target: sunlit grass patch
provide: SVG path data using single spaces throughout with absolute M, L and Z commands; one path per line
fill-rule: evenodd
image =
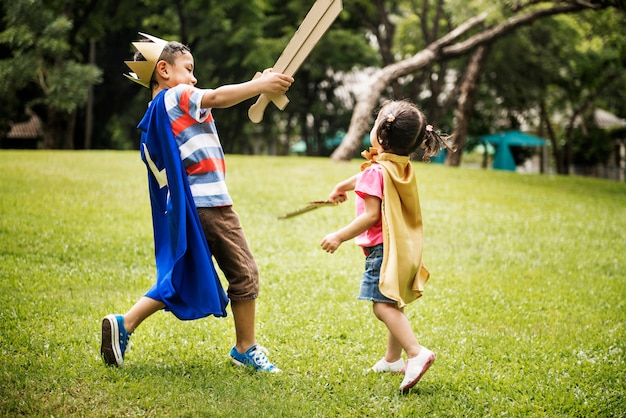
M 105 368 L 99 357 L 100 321 L 105 314 L 126 311 L 154 282 L 154 261 L 146 172 L 136 152 L 0 152 L 0 359 L 0 410 L 4 416 L 460 416 L 625 416 L 626 312 L 626 185 L 608 181 L 451 168 L 416 163 L 425 228 L 425 260 L 432 274 L 423 298 L 406 308 L 420 341 L 437 353 L 437 362 L 408 396 L 398 394 L 401 376 L 365 373 L 384 354 L 386 331 L 371 313 L 371 306 L 356 299 L 364 256 L 351 241 L 329 256 L 318 247 L 323 235 L 349 222 L 354 215 L 353 200 L 337 207 L 327 207 L 284 221 L 276 216 L 327 196 L 334 184 L 358 171 L 359 161 L 338 164 L 321 158 L 227 156 L 227 182 L 261 271 L 261 293 L 258 301 L 257 336 L 284 373 L 278 376 L 261 375 L 232 366 L 227 355 L 235 339 L 231 318 L 181 322 L 165 311 L 152 316 L 134 333 L 123 369 Z

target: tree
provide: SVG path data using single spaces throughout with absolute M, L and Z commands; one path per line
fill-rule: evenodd
M 427 47 L 408 59 L 386 66 L 375 75 L 371 83 L 370 94 L 362 96 L 355 106 L 349 129 L 343 141 L 330 157 L 336 160 L 344 160 L 352 157 L 360 145 L 360 140 L 366 133 L 370 124 L 373 111 L 382 93 L 391 81 L 420 70 L 442 57 L 443 47 L 450 44 L 471 29 L 480 24 L 487 18 L 485 13 L 469 20 L 443 37 L 433 42 Z
M 469 53 L 479 46 L 487 44 L 523 26 L 528 25 L 538 19 L 553 15 L 578 12 L 583 10 L 613 7 L 624 7 L 620 1 L 595 1 L 586 3 L 570 2 L 530 2 L 534 7 L 527 11 L 522 7 L 516 7 L 512 9 L 514 14 L 503 22 L 493 26 L 489 26 L 463 40 L 458 41 L 473 29 L 487 21 L 487 14 L 483 13 L 468 20 L 411 57 L 385 67 L 378 72 L 371 82 L 371 95 L 362 98 L 355 107 L 348 132 L 342 143 L 331 156 L 335 160 L 349 159 L 359 146 L 359 140 L 367 130 L 371 121 L 371 116 L 379 97 L 391 81 L 421 70 L 436 61 L 449 59 L 461 56 Z M 535 3 L 545 3 L 539 5 Z
M 489 72 L 480 69 L 480 64 L 489 65 L 503 55 L 493 42 L 541 17 L 598 7 L 616 6 L 622 2 L 596 0 L 592 3 L 529 1 L 525 3 L 500 0 L 495 5 L 510 4 L 511 8 L 498 8 L 483 0 L 344 0 L 344 10 L 296 75 L 296 82 L 289 91 L 290 103 L 283 113 L 270 106 L 262 124 L 252 124 L 246 116 L 253 99 L 227 111 L 215 110 L 226 152 L 287 154 L 290 142 L 299 139 L 306 141 L 308 155 L 329 155 L 327 140 L 349 125 L 348 135 L 333 158 L 353 139 L 356 145 L 343 158 L 356 155 L 381 94 L 410 98 L 421 106 L 431 121 L 448 132 L 455 129 L 457 141 L 475 132 L 477 125 L 491 127 L 491 116 L 482 111 L 492 102 L 504 100 L 497 84 L 521 75 L 496 71 L 498 78 L 485 77 Z M 128 70 L 122 62 L 133 57 L 130 42 L 138 39 L 138 30 L 188 44 L 194 53 L 199 87 L 209 88 L 252 78 L 255 72 L 273 65 L 314 0 L 281 2 L 277 0 L 233 0 L 225 3 L 217 0 L 130 0 L 122 2 L 39 0 L 19 0 L 1 4 L 4 12 L 0 29 L 0 92 L 4 93 L 0 119 L 0 130 L 8 130 L 8 120 L 15 121 L 23 114 L 25 102 L 43 117 L 48 133 L 47 146 L 62 147 L 135 148 L 139 137 L 136 127 L 150 94 L 121 76 Z M 559 146 L 566 134 L 555 123 L 554 114 L 579 101 L 556 76 L 539 80 L 536 91 L 549 92 L 543 105 Z M 345 91 L 344 80 L 356 68 L 379 68 L 368 96 L 372 104 L 363 105 L 363 99 Z M 507 100 L 508 119 L 514 124 L 517 114 L 539 107 L 541 95 L 531 102 Z M 89 88 L 93 87 L 93 115 L 98 115 L 92 141 L 81 132 L 88 132 L 89 107 L 85 105 Z M 619 93 L 598 89 L 592 100 L 607 102 L 615 109 L 624 101 L 610 99 Z M 620 45 L 618 24 L 613 24 L 614 35 L 606 54 L 596 55 L 604 63 L 611 62 L 608 54 Z M 592 80 L 587 77 L 578 89 L 586 94 Z M 478 61 L 481 46 L 492 52 Z M 589 105 L 579 113 L 588 121 Z M 583 75 L 581 64 L 570 73 Z M 363 118 L 358 133 L 356 129 L 355 119 Z M 94 52 L 95 65 L 89 63 L 89 53 Z M 521 40 L 512 37 L 509 46 Z M 620 77 L 610 85 L 620 86 Z M 546 71 L 558 73 L 553 65 Z M 488 6 L 490 14 L 480 14 Z
M 615 106 L 624 95 L 622 87 L 626 81 L 625 63 L 626 41 L 617 35 L 625 17 L 623 13 L 608 10 L 586 14 L 554 16 L 542 25 L 532 25 L 516 32 L 515 38 L 510 36 L 500 40 L 494 45 L 490 60 L 486 66 L 481 96 L 483 125 L 492 126 L 494 130 L 518 129 L 522 125 L 535 127 L 538 134 L 549 139 L 557 172 L 561 174 L 571 173 L 577 149 L 597 150 L 611 148 L 611 141 L 607 138 L 601 147 L 596 141 L 602 141 L 601 136 L 582 133 L 581 129 L 590 132 L 594 130 L 591 124 L 594 108 L 599 107 L 623 114 L 624 109 Z M 597 164 L 609 153 L 594 152 Z M 589 158 L 592 153 L 588 153 L 580 162 L 591 163 Z
M 547 130 L 554 150 L 558 174 L 572 174 L 578 147 L 579 162 L 590 165 L 603 162 L 608 154 L 611 147 L 610 138 L 599 136 L 594 124 L 589 122 L 592 118 L 598 98 L 608 93 L 624 95 L 622 90 L 626 82 L 626 42 L 612 33 L 606 31 L 607 27 L 613 28 L 618 33 L 625 22 L 624 15 L 617 16 L 611 13 L 598 14 L 588 21 L 580 19 L 568 23 L 575 29 L 586 26 L 593 37 L 580 34 L 581 43 L 570 53 L 570 57 L 563 65 L 559 74 L 562 78 L 552 85 L 554 101 L 543 100 L 541 107 L 544 111 L 542 121 Z M 555 111 L 550 112 L 545 110 L 551 105 L 567 117 L 563 133 L 560 138 L 555 136 L 554 117 L 550 117 Z M 593 148 L 601 151 L 593 153 Z M 588 158 L 595 154 L 595 158 Z
M 15 105 L 24 103 L 43 118 L 46 124 L 44 140 L 44 148 L 52 148 L 56 147 L 73 148 L 73 137 L 77 109 L 85 103 L 89 86 L 100 81 L 102 72 L 93 65 L 81 63 L 81 56 L 71 42 L 70 36 L 75 30 L 72 20 L 64 13 L 58 13 L 46 3 L 38 0 L 29 1 L 5 2 L 3 6 L 4 11 L 3 30 L 0 34 L 0 41 L 10 52 L 10 57 L 0 60 L 0 93 L 4 97 L 9 97 L 8 102 Z
M 486 61 L 489 51 L 489 45 L 485 44 L 477 47 L 470 57 L 466 69 L 465 73 L 461 80 L 455 116 L 454 149 L 446 155 L 446 163 L 451 166 L 459 166 L 461 162 L 462 153 L 467 141 L 467 136 L 469 132 L 471 116 L 473 112 L 476 99 L 479 81 L 484 62 Z

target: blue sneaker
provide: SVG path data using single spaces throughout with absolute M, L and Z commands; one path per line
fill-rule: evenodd
M 233 363 L 239 366 L 252 366 L 257 371 L 261 371 L 275 373 L 281 372 L 281 370 L 272 364 L 267 358 L 268 350 L 257 344 L 252 345 L 246 352 L 242 354 L 238 352 L 235 346 L 231 349 L 230 354 Z
M 123 366 L 124 356 L 131 333 L 127 332 L 124 326 L 124 320 L 122 315 L 107 315 L 102 322 L 102 332 L 101 355 L 106 365 L 113 366 Z

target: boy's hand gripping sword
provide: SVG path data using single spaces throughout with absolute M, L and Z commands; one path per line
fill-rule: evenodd
M 310 10 L 294 35 L 278 59 L 273 67 L 273 71 L 293 76 L 303 62 L 323 35 L 332 24 L 343 8 L 341 0 L 317 0 Z M 255 123 L 259 123 L 263 118 L 264 111 L 271 100 L 282 111 L 290 101 L 285 95 L 269 94 L 261 94 L 258 98 L 255 104 L 250 107 L 248 113 L 250 120 Z M 261 76 L 261 73 L 257 73 L 254 78 Z

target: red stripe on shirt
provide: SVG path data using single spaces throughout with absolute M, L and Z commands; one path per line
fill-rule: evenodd
M 224 160 L 208 158 L 186 168 L 187 175 L 191 175 L 205 173 L 216 171 L 221 171 L 219 172 L 225 173 L 225 165 Z
M 193 88 L 188 88 L 184 90 L 181 93 L 179 101 L 179 106 L 184 112 L 185 113 L 190 113 L 189 110 L 190 109 L 189 105 L 191 96 L 194 92 Z
M 187 128 L 194 125 L 197 121 L 192 117 L 186 113 L 175 120 L 173 120 L 171 124 L 174 136 L 177 136 Z
M 187 128 L 198 122 L 195 117 L 191 115 L 190 108 L 190 102 L 191 98 L 195 91 L 195 90 L 191 87 L 182 91 L 179 100 L 179 106 L 184 114 L 180 117 L 171 123 L 173 131 L 174 136 L 177 136 Z M 212 114 L 207 109 L 202 112 L 208 112 L 207 118 L 202 122 L 213 122 Z
M 192 94 L 193 94 L 199 90 L 192 88 L 188 88 L 183 91 L 181 95 L 179 105 L 184 112 L 190 114 L 190 105 L 189 105 L 191 98 Z M 202 122 L 213 122 L 212 114 L 207 110 L 209 109 L 204 109 L 203 112 L 208 112 L 208 117 Z M 202 117 L 202 112 L 199 116 Z M 200 103 L 197 104 L 200 105 Z

